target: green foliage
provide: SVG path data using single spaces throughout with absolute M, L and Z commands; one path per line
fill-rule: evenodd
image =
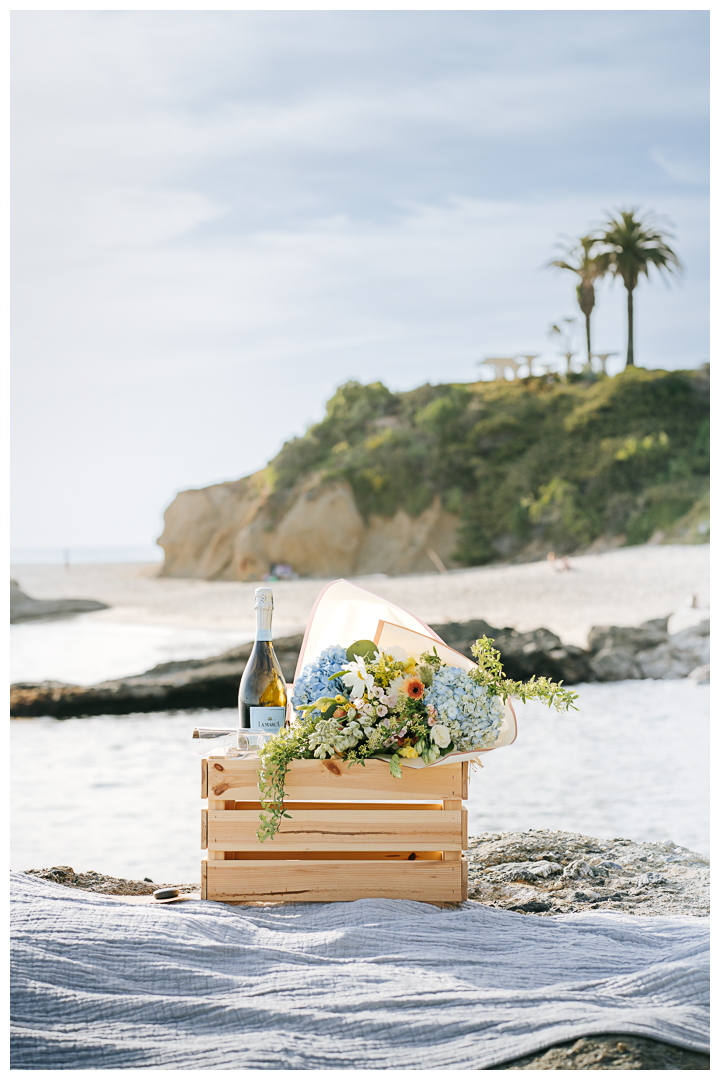
M 360 657 L 367 660 L 374 656 L 377 652 L 378 648 L 376 644 L 368 639 L 360 639 L 349 646 L 346 650 L 346 655 L 348 660 L 353 661 Z
M 286 774 L 292 761 L 305 758 L 323 758 L 338 754 L 349 765 L 362 764 L 371 756 L 390 756 L 389 771 L 394 778 L 402 778 L 402 756 L 421 757 L 427 765 L 451 752 L 454 744 L 450 742 L 444 749 L 436 746 L 429 735 L 428 715 L 422 700 L 400 693 L 400 703 L 385 710 L 382 726 L 368 731 L 342 746 L 344 718 L 354 720 L 356 713 L 346 695 L 326 696 L 300 707 L 292 726 L 285 726 L 259 749 L 260 764 L 258 782 L 261 803 L 260 822 L 257 835 L 261 842 L 271 839 L 280 829 L 283 818 L 292 818 L 284 807 Z M 511 696 L 524 701 L 535 699 L 554 706 L 559 712 L 577 708 L 574 703 L 579 695 L 543 677 L 537 680 L 534 675 L 526 684 L 506 679 L 498 651 L 494 649 L 492 640 L 484 637 L 471 648 L 479 665 L 469 673 L 471 678 L 505 701 Z M 388 687 L 400 673 L 404 676 L 413 660 L 402 661 L 378 651 L 374 643 L 360 639 L 345 649 L 347 658 L 375 656 L 370 669 L 377 686 Z M 422 654 L 412 679 L 419 678 L 426 689 L 443 663 L 434 648 Z M 339 719 L 334 732 L 320 731 L 324 723 L 334 714 Z M 384 741 L 397 732 L 394 744 Z M 386 749 L 389 745 L 399 748 L 393 752 Z
M 257 835 L 261 842 L 272 837 L 279 829 L 283 817 L 292 818 L 284 808 L 285 789 L 285 780 L 288 767 L 293 760 L 313 757 L 313 752 L 309 745 L 309 736 L 313 729 L 312 721 L 297 717 L 292 727 L 284 727 L 259 749 L 260 766 L 258 778 L 261 805 L 260 822 Z
M 474 565 L 511 555 L 529 544 L 551 546 L 564 554 L 586 545 L 603 533 L 626 534 L 628 543 L 641 542 L 657 528 L 667 528 L 674 513 L 681 517 L 706 490 L 709 465 L 709 394 L 698 373 L 630 368 L 617 377 L 568 380 L 540 378 L 459 385 L 422 386 L 405 393 L 392 393 L 381 384 L 347 383 L 328 402 L 326 417 L 303 436 L 286 444 L 269 467 L 278 513 L 292 496 L 292 487 L 312 475 L 319 485 L 340 479 L 349 482 L 362 516 L 392 517 L 399 508 L 416 517 L 437 497 L 460 519 L 456 562 Z M 647 493 L 670 483 L 675 493 L 664 497 L 664 510 L 650 508 L 663 501 Z
M 571 709 L 578 710 L 574 703 L 578 698 L 578 694 L 544 677 L 538 679 L 534 676 L 526 683 L 510 680 L 505 677 L 499 651 L 493 648 L 493 640 L 483 636 L 470 648 L 479 666 L 470 672 L 470 677 L 486 688 L 495 696 L 500 696 L 505 702 L 510 697 L 518 699 L 524 703 L 528 700 L 539 700 L 549 707 L 554 706 L 557 712 L 565 712 Z

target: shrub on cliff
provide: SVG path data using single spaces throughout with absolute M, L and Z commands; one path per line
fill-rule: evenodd
M 668 530 L 706 496 L 709 465 L 709 395 L 704 372 L 634 369 L 614 377 L 566 382 L 543 378 L 458 385 L 423 386 L 409 392 L 392 393 L 381 382 L 364 386 L 354 381 L 340 387 L 328 404 L 325 419 L 285 445 L 270 466 L 278 501 L 311 471 L 328 481 L 342 477 L 350 483 L 361 514 L 391 517 L 400 507 L 415 517 L 439 494 L 448 510 L 461 515 L 457 560 L 474 565 L 514 553 L 533 539 L 550 544 L 561 554 L 585 545 L 602 534 L 625 535 L 628 543 L 645 543 L 657 528 Z

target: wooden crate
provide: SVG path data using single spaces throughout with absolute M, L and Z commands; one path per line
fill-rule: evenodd
M 338 760 L 302 760 L 291 763 L 286 778 L 286 808 L 292 817 L 283 819 L 278 835 L 262 843 L 257 839 L 260 805 L 257 784 L 257 759 L 202 759 L 202 798 L 208 800 L 201 819 L 201 847 L 208 851 L 201 868 L 202 898 L 232 903 L 292 901 L 343 901 L 377 897 L 453 903 L 467 899 L 467 863 L 461 853 L 467 846 L 467 812 L 461 801 L 467 798 L 468 762 L 463 762 L 422 769 L 404 768 L 401 780 L 391 777 L 387 762 L 373 761 L 351 767 Z

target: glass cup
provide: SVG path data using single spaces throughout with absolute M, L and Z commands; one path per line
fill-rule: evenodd
M 226 758 L 243 758 L 249 755 L 256 755 L 260 747 L 264 745 L 270 737 L 270 733 L 249 729 L 239 729 L 224 737 L 224 752 Z

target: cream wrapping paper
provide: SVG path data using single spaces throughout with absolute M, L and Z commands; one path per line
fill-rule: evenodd
M 470 659 L 452 649 L 428 626 L 406 610 L 344 579 L 340 579 L 327 585 L 318 596 L 308 622 L 296 669 L 296 681 L 305 666 L 317 658 L 324 649 L 338 645 L 345 648 L 360 639 L 374 641 L 383 651 L 395 645 L 404 648 L 409 655 L 418 655 L 434 646 L 442 660 L 467 672 L 477 666 Z M 506 704 L 503 725 L 494 744 L 486 749 L 467 752 L 452 752 L 428 767 L 421 759 L 403 759 L 402 766 L 416 768 L 433 767 L 450 761 L 479 759 L 483 753 L 514 743 L 517 733 L 517 721 L 509 700 Z

